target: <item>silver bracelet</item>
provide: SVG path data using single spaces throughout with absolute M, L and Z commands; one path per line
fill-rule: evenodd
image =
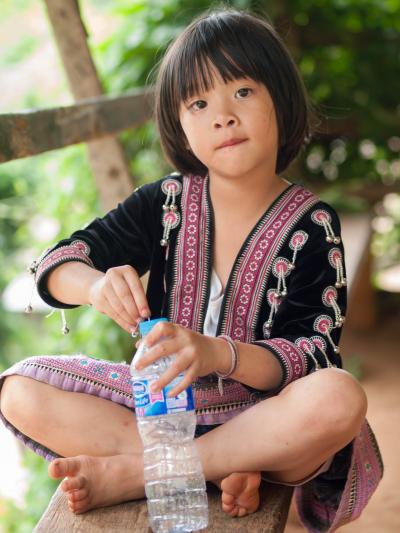
M 221 396 L 223 395 L 223 384 L 222 380 L 230 377 L 235 371 L 238 365 L 239 360 L 237 347 L 235 343 L 231 337 L 225 335 L 221 335 L 217 338 L 222 338 L 228 343 L 231 353 L 231 367 L 227 373 L 223 374 L 217 371 L 215 372 L 218 377 L 218 389 Z

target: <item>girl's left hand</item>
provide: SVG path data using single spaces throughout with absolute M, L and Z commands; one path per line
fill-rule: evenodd
M 162 357 L 176 355 L 175 360 L 168 369 L 151 387 L 152 392 L 160 391 L 178 375 L 184 372 L 184 378 L 168 393 L 169 397 L 176 396 L 188 387 L 197 377 L 206 375 L 219 369 L 219 359 L 225 340 L 203 335 L 179 325 L 168 322 L 159 322 L 146 336 L 143 341 L 149 349 L 136 365 L 137 370 L 142 369 Z

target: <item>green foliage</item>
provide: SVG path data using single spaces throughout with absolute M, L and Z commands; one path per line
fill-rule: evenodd
M 310 173 L 313 181 L 324 179 L 334 182 L 338 180 L 343 185 L 352 182 L 365 185 L 378 182 L 389 184 L 399 180 L 400 172 L 390 170 L 390 163 L 398 159 L 400 147 L 393 148 L 390 139 L 398 133 L 400 80 L 394 73 L 398 70 L 399 58 L 398 53 L 400 21 L 400 2 L 396 0 L 379 1 L 375 0 L 356 1 L 346 0 L 324 1 L 296 0 L 291 2 L 284 19 L 290 26 L 290 41 L 296 45 L 293 51 L 298 60 L 299 66 L 313 102 L 325 118 L 324 130 L 327 122 L 329 133 L 320 134 L 319 143 L 325 147 L 325 155 L 319 164 L 309 165 L 309 156 L 316 149 L 315 142 L 311 144 L 304 159 L 303 173 Z M 344 142 L 345 157 L 335 158 L 333 142 L 338 138 Z
M 2 56 L 0 65 L 3 66 L 11 65 L 23 60 L 31 55 L 39 45 L 38 39 L 30 35 L 26 35 L 22 40 L 18 42 L 15 46 L 8 49 L 5 52 Z

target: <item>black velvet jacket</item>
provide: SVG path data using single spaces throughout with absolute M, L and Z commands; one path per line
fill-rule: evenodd
M 259 344 L 269 350 L 278 358 L 283 370 L 282 386 L 319 368 L 341 366 L 338 345 L 346 304 L 346 282 L 344 268 L 344 253 L 341 241 L 339 220 L 334 210 L 300 185 L 291 184 L 267 209 L 244 242 L 231 271 L 223 299 L 217 334 L 226 334 L 239 341 Z M 51 269 L 65 261 L 81 261 L 103 271 L 115 266 L 130 264 L 142 275 L 150 270 L 147 294 L 152 316 L 166 316 L 172 321 L 202 333 L 209 296 L 212 265 L 212 246 L 214 235 L 213 210 L 209 194 L 208 178 L 173 174 L 156 182 L 140 187 L 122 203 L 103 218 L 99 218 L 48 250 L 38 265 L 36 279 L 40 295 L 51 306 L 62 308 L 74 307 L 57 301 L 47 292 L 46 279 Z M 247 386 L 246 391 L 257 392 Z

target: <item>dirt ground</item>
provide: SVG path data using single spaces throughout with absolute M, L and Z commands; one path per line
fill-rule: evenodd
M 385 467 L 384 476 L 378 488 L 360 518 L 356 521 L 339 529 L 344 533 L 400 533 L 400 458 L 398 441 L 400 436 L 400 351 L 399 347 L 400 319 L 400 309 L 385 318 L 378 320 L 377 327 L 365 333 L 359 333 L 344 331 L 341 350 L 344 355 L 358 356 L 361 364 L 361 381 L 368 397 L 369 404 L 367 417 L 379 443 Z M 297 533 L 304 532 L 298 521 L 295 511 L 291 509 L 285 533 Z

